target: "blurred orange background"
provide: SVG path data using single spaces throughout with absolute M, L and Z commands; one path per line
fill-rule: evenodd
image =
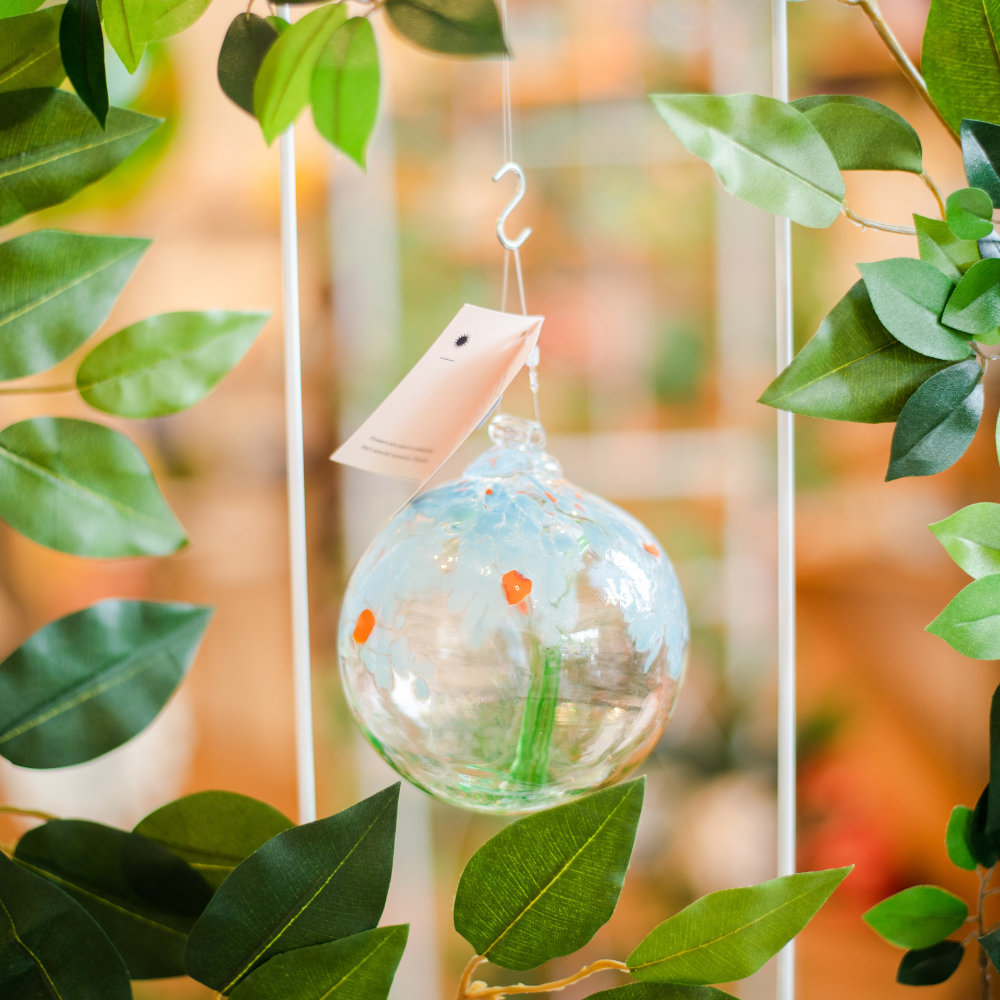
M 769 4 L 761 0 L 510 0 L 515 155 L 528 172 L 528 194 L 508 228 L 535 228 L 523 251 L 529 310 L 547 315 L 541 342 L 541 417 L 570 478 L 630 509 L 660 537 L 685 586 L 693 634 L 688 680 L 672 727 L 645 767 L 650 786 L 632 866 L 616 916 L 581 954 L 528 974 L 541 983 L 599 957 L 624 958 L 649 928 L 704 892 L 774 875 L 774 412 L 754 403 L 774 373 L 773 220 L 723 193 L 706 165 L 685 153 L 646 101 L 648 91 L 768 92 L 770 79 Z M 113 76 L 120 103 L 169 117 L 159 139 L 109 178 L 64 205 L 10 226 L 11 233 L 47 226 L 157 238 L 100 335 L 157 312 L 201 308 L 273 309 L 275 316 L 247 357 L 214 394 L 186 414 L 142 423 L 115 422 L 138 441 L 190 536 L 192 547 L 172 559 L 97 562 L 52 553 L 5 528 L 0 531 L 0 646 L 9 651 L 47 621 L 111 595 L 212 603 L 218 610 L 189 679 L 156 724 L 130 744 L 88 765 L 45 773 L 0 766 L 4 801 L 127 826 L 173 796 L 218 787 L 258 796 L 295 817 L 295 794 L 286 505 L 277 148 L 218 89 L 215 60 L 229 20 L 244 6 L 217 0 L 195 27 L 153 51 L 135 79 Z M 925 527 L 968 503 L 994 499 L 999 482 L 992 430 L 998 409 L 997 379 L 989 373 L 983 426 L 966 459 L 939 477 L 883 483 L 892 428 L 798 419 L 800 868 L 856 864 L 855 871 L 799 941 L 799 983 L 804 1000 L 905 996 L 893 979 L 900 954 L 860 922 L 864 909 L 905 885 L 934 881 L 970 898 L 976 878 L 949 865 L 942 836 L 952 804 L 973 805 L 987 777 L 989 695 L 1000 678 L 995 664 L 964 659 L 922 628 L 965 582 Z M 314 688 L 320 815 L 336 811 L 394 779 L 358 735 L 340 695 L 334 643 L 339 597 L 353 562 L 400 498 L 395 484 L 373 485 L 326 460 L 466 302 L 498 308 L 503 261 L 492 226 L 511 189 L 489 179 L 502 162 L 500 63 L 431 57 L 398 40 L 379 24 L 385 104 L 366 175 L 325 146 L 305 114 L 296 127 Z M 393 1000 L 449 997 L 470 950 L 451 927 L 450 906 L 461 865 L 500 823 L 441 805 L 411 789 L 405 794 L 388 918 L 415 926 Z M 862 93 L 900 111 L 921 133 L 928 171 L 946 191 L 964 185 L 959 152 L 900 76 L 862 13 L 829 0 L 789 5 L 793 94 Z M 913 238 L 857 229 L 841 218 L 827 233 L 795 228 L 796 331 L 801 344 L 856 278 L 855 262 L 917 253 Z M 904 224 L 911 212 L 935 215 L 929 192 L 911 175 L 848 175 L 848 201 L 858 214 Z M 43 413 L 94 417 L 75 396 L 3 397 L 4 423 Z M 928 5 L 922 0 L 886 0 L 884 13 L 915 58 Z M 211 992 L 187 980 L 135 984 L 138 998 L 201 998 Z M 971 995 L 976 974 L 969 956 L 954 980 L 922 992 L 932 1000 Z M 731 988 L 745 1000 L 773 995 L 772 969 Z M 442 475 L 455 474 L 486 442 L 478 431 Z M 523 374 L 504 402 L 513 412 L 531 412 Z M 618 983 L 606 974 L 566 992 L 574 999 Z M 66 381 L 78 356 L 36 382 Z M 490 968 L 491 984 L 522 977 Z

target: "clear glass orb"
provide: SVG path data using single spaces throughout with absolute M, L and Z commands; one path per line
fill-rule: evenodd
M 537 810 L 620 780 L 652 751 L 670 718 L 684 677 L 689 632 L 685 605 L 673 567 L 650 532 L 624 510 L 565 481 L 559 463 L 544 452 L 544 431 L 538 423 L 498 414 L 488 429 L 494 444 L 456 479 L 415 498 L 376 536 L 353 571 L 343 602 L 338 636 L 341 677 L 348 702 L 362 730 L 384 759 L 408 780 L 443 801 L 476 810 L 503 813 Z

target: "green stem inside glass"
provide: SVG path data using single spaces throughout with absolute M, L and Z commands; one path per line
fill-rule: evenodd
M 528 655 L 531 677 L 514 760 L 510 773 L 511 780 L 532 784 L 544 784 L 546 780 L 550 746 L 554 726 L 561 667 L 561 651 L 559 647 L 543 647 L 532 633 L 528 640 Z

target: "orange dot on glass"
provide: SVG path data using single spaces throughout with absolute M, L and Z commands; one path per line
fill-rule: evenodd
M 493 495 L 493 491 L 490 487 L 485 491 L 486 495 Z
M 643 543 L 643 549 L 655 557 L 659 557 L 660 553 L 657 547 L 647 543 Z
M 515 570 L 512 570 L 503 575 L 501 582 L 508 605 L 516 605 L 530 594 L 532 587 L 532 581 Z
M 359 644 L 365 643 L 369 637 L 375 625 L 375 617 L 372 611 L 366 608 L 359 615 L 353 635 L 354 641 Z

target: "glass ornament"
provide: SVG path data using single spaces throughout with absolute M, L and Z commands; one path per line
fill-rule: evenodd
M 492 446 L 455 479 L 416 497 L 375 537 L 353 570 L 343 602 L 338 636 L 341 676 L 348 703 L 362 730 L 383 758 L 409 781 L 442 800 L 465 808 L 502 813 L 532 811 L 618 781 L 647 757 L 669 721 L 684 677 L 689 632 L 685 605 L 673 567 L 648 529 L 622 509 L 565 481 L 559 463 L 544 451 L 544 430 L 535 422 L 498 414 L 489 425 Z

